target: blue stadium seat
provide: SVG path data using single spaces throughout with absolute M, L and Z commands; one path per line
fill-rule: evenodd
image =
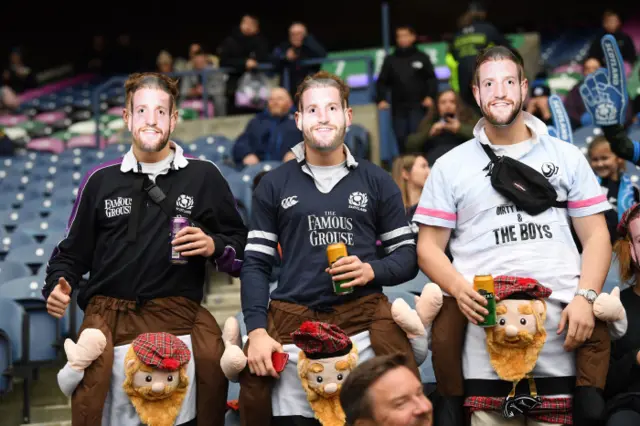
M 31 269 L 33 275 L 36 275 L 40 272 L 44 272 L 43 267 L 48 261 L 56 245 L 52 243 L 46 243 L 42 244 L 35 243 L 18 247 L 10 250 L 5 259 L 5 261 L 11 261 L 23 263 Z
M 8 230 L 10 231 L 14 229 L 21 223 L 31 220 L 36 219 L 41 216 L 37 212 L 30 210 L 24 210 L 20 209 L 18 210 L 6 210 L 0 211 L 0 226 L 4 226 Z
M 43 217 L 49 214 L 51 210 L 52 204 L 50 199 L 46 198 L 40 198 L 42 199 L 37 199 L 26 202 L 23 204 L 20 210 L 23 212 L 27 211 L 36 213 L 38 216 L 36 217 Z M 55 188 L 55 184 L 53 187 Z
M 2 235 L 2 239 L 1 243 L 2 249 L 7 252 L 13 249 L 26 245 L 30 245 L 35 243 L 35 241 L 32 237 L 25 233 L 19 230 L 14 230 L 11 234 L 7 233 Z
M 279 161 L 264 161 L 257 164 L 245 167 L 240 173 L 247 175 L 252 182 L 256 175 L 263 171 L 269 171 L 278 167 L 283 163 Z
M 402 284 L 396 286 L 390 287 L 383 287 L 393 290 L 393 289 L 405 291 L 418 295 L 420 295 L 425 285 L 431 281 L 422 271 L 419 271 L 415 278 Z
M 28 357 L 28 353 L 25 353 L 28 348 L 28 340 L 29 336 L 28 319 L 24 308 L 18 303 L 10 298 L 0 297 L 0 396 L 10 391 L 12 380 L 10 367 L 14 364 L 18 364 Z
M 20 262 L 10 261 L 4 261 L 0 263 L 0 286 L 4 283 L 10 281 L 14 279 L 26 277 L 31 276 L 31 271 L 29 267 L 24 264 Z
M 405 300 L 409 306 L 413 309 L 415 309 L 415 295 L 407 291 L 401 290 L 391 287 L 384 287 L 383 292 L 388 298 L 390 303 L 393 303 L 396 299 L 400 298 Z
M 218 162 L 217 161 L 216 165 L 225 179 L 226 179 L 230 176 L 238 173 L 238 171 L 232 167 L 222 163 Z
M 3 297 L 12 299 L 21 304 L 24 308 L 29 318 L 29 356 L 28 363 L 33 364 L 45 363 L 57 360 L 57 347 L 60 337 L 59 320 L 48 314 L 45 301 L 42 296 L 41 291 L 45 276 L 19 278 L 0 285 L 0 293 Z
M 18 229 L 23 232 L 29 235 L 38 242 L 44 241 L 50 234 L 57 234 L 64 233 L 67 226 L 67 222 L 66 218 L 61 218 L 54 214 L 46 218 L 39 218 L 19 224 Z
M 575 130 L 573 134 L 574 144 L 579 147 L 586 147 L 593 139 L 595 137 L 602 134 L 602 130 L 598 127 L 589 125 L 591 126 L 585 126 Z
M 221 135 L 207 135 L 195 139 L 190 143 L 197 145 L 199 154 L 203 154 L 210 160 L 216 162 L 222 162 L 231 158 L 232 152 L 233 142 L 226 137 Z
M 0 205 L 5 206 L 5 208 L 12 208 L 16 209 L 21 207 L 24 203 L 32 200 L 41 198 L 43 194 L 35 190 L 27 189 L 27 190 L 16 192 L 9 192 L 0 194 Z
M 636 127 L 630 129 L 628 133 L 629 138 L 636 141 L 640 141 L 640 128 Z
M 248 225 L 251 212 L 252 192 L 252 180 L 250 176 L 242 173 L 237 173 L 226 177 L 226 179 L 230 187 L 230 189 L 236 200 L 238 209 L 246 225 Z

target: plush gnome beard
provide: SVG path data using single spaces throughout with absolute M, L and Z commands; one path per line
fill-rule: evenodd
M 323 426 L 341 426 L 345 425 L 346 417 L 340 403 L 340 390 L 349 373 L 356 367 L 358 359 L 357 349 L 343 330 L 335 325 L 312 321 L 308 321 L 303 323 L 299 329 L 292 333 L 292 338 L 295 345 L 301 349 L 298 362 L 298 374 L 314 414 Z
M 539 284 L 536 280 L 525 278 L 499 276 L 494 279 L 495 293 L 496 298 L 500 299 L 496 306 L 497 326 L 485 329 L 486 341 L 491 363 L 498 376 L 505 381 L 517 382 L 526 377 L 534 368 L 545 343 L 547 335 L 544 325 L 546 318 L 546 303 L 541 299 L 546 299 L 551 294 L 551 290 Z
M 187 346 L 177 337 L 167 333 L 146 333 L 137 337 L 132 343 L 125 357 L 125 380 L 123 387 L 136 411 L 142 423 L 148 426 L 173 426 L 180 411 L 188 388 L 189 381 L 186 371 L 187 365 L 190 359 L 190 352 Z

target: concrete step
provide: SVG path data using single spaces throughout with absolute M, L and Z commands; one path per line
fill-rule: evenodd
M 212 308 L 207 306 L 207 308 L 215 318 L 221 328 L 223 327 L 224 323 L 228 317 L 235 316 L 241 310 L 238 308 Z
M 222 308 L 233 308 L 240 309 L 241 305 L 241 299 L 239 290 L 234 292 L 214 293 L 207 295 L 204 305 L 213 309 Z
M 35 423 L 38 424 L 48 424 L 51 422 L 58 422 L 71 421 L 71 407 L 70 402 L 66 404 L 43 406 L 34 406 L 31 410 L 31 424 Z
M 37 423 L 25 423 L 20 426 L 72 426 L 72 424 L 71 420 L 66 420 L 68 421 L 53 421 Z

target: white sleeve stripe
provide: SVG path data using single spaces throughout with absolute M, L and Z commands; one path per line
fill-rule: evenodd
M 408 226 L 404 226 L 406 227 L 401 227 L 391 231 L 385 233 L 380 235 L 380 240 L 383 241 L 390 240 L 406 234 L 411 234 L 412 232 L 410 227 Z
M 405 245 L 415 245 L 415 240 L 411 239 L 412 240 L 405 240 L 384 249 L 386 254 L 390 254 L 398 248 Z
M 255 231 L 250 231 L 247 238 L 259 238 L 268 240 L 276 242 L 278 241 L 278 237 L 277 234 L 264 231 L 254 230 Z
M 276 251 L 276 249 L 274 248 L 259 244 L 247 244 L 245 247 L 245 252 L 250 251 L 258 252 L 271 256 L 275 257 Z

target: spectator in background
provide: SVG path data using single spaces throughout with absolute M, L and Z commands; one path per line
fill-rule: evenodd
M 284 158 L 292 147 L 302 141 L 303 137 L 295 122 L 295 108 L 288 92 L 283 88 L 275 88 L 271 91 L 267 109 L 256 115 L 247 125 L 245 129 L 233 146 L 233 157 L 236 164 L 245 166 L 257 164 L 261 161 L 285 161 L 291 157 Z
M 549 106 L 549 96 L 551 96 L 551 91 L 547 81 L 547 77 L 546 73 L 542 72 L 537 75 L 535 80 L 530 84 L 531 90 L 529 100 L 527 103 L 526 111 L 542 121 L 547 125 L 552 125 L 552 115 Z
M 104 35 L 94 35 L 91 42 L 91 45 L 87 47 L 84 53 L 80 55 L 80 60 L 76 68 L 81 72 L 87 72 L 99 74 L 106 74 L 109 72 L 107 63 L 108 59 L 106 39 L 105 39 Z
M 229 73 L 229 75 L 226 86 L 227 108 L 227 114 L 236 114 L 246 112 L 256 112 L 254 111 L 245 111 L 235 106 L 235 94 L 239 79 L 244 72 L 256 70 L 259 63 L 264 63 L 268 61 L 270 57 L 267 40 L 260 32 L 259 21 L 257 17 L 250 15 L 243 16 L 238 29 L 234 30 L 231 35 L 224 40 L 219 49 L 220 66 L 224 68 L 228 67 L 234 70 Z
M 111 54 L 111 59 L 110 61 L 113 67 L 112 71 L 117 74 L 127 74 L 140 71 L 141 63 L 141 57 L 140 52 L 137 51 L 132 44 L 130 34 L 122 33 L 117 37 L 115 46 Z
M 206 74 L 206 80 L 205 84 L 209 99 L 213 101 L 216 116 L 224 116 L 226 113 L 226 101 L 224 93 L 224 77 L 221 73 L 215 72 L 211 72 Z M 181 97 L 184 99 L 196 99 L 201 100 L 203 96 L 205 88 L 203 86 L 203 76 L 199 74 L 197 75 L 189 75 L 181 77 Z M 188 69 L 197 71 L 201 71 L 214 68 L 211 62 L 210 55 L 208 55 L 202 50 L 197 50 L 193 55 L 188 65 Z
M 425 113 L 425 108 L 433 107 L 433 100 L 437 92 L 437 81 L 432 63 L 428 55 L 418 49 L 416 45 L 416 33 L 414 29 L 408 26 L 401 26 L 396 29 L 396 42 L 397 46 L 394 52 L 385 58 L 377 82 L 377 97 L 376 101 L 379 109 L 386 109 L 391 106 L 392 122 L 400 153 L 405 153 L 405 146 L 407 137 L 417 130 L 419 124 Z M 386 100 L 389 90 L 391 94 L 391 105 Z
M 346 416 L 346 425 L 353 426 L 432 426 L 433 406 L 424 394 L 422 385 L 408 365 L 405 355 L 397 354 L 396 355 L 378 356 L 363 362 L 352 371 L 344 382 L 340 395 L 340 401 Z
M 408 221 L 417 238 L 418 227 L 412 221 L 425 183 L 430 171 L 429 163 L 425 157 L 421 155 L 411 154 L 406 154 L 398 157 L 394 160 L 392 170 L 392 177 L 400 189 Z
M 596 58 L 602 63 L 604 63 L 604 54 L 601 45 L 601 38 L 606 34 L 611 34 L 616 38 L 623 60 L 633 67 L 637 58 L 636 50 L 632 38 L 627 34 L 621 30 L 622 23 L 618 14 L 611 10 L 606 10 L 603 15 L 602 26 L 603 28 L 599 31 L 590 48 L 587 56 Z
M 571 89 L 565 98 L 564 101 L 565 108 L 570 119 L 571 125 L 574 130 L 584 126 L 592 125 L 593 121 L 591 116 L 586 110 L 579 91 L 582 81 L 580 81 Z M 601 61 L 593 57 L 588 57 L 583 64 L 583 73 L 584 77 L 594 72 L 602 66 Z M 633 112 L 631 107 L 626 109 L 627 119 L 624 125 L 631 125 L 633 118 Z
M 289 29 L 289 38 L 274 50 L 273 54 L 275 67 L 280 73 L 280 78 L 281 84 L 283 84 L 284 72 L 285 68 L 289 70 L 289 87 L 285 87 L 293 97 L 299 85 L 307 75 L 313 74 L 321 68 L 321 64 L 313 65 L 301 65 L 300 61 L 307 59 L 322 58 L 326 57 L 327 52 L 321 44 L 317 41 L 313 35 L 309 34 L 305 24 L 298 22 L 294 22 Z
M 458 97 L 452 89 L 442 91 L 438 94 L 435 108 L 427 113 L 420 123 L 416 132 L 408 136 L 407 144 L 407 152 L 421 152 L 426 154 L 429 164 L 433 165 L 438 158 L 456 146 L 468 140 L 473 138 L 473 129 L 480 117 L 460 102 Z
M 3 74 L 3 80 L 4 84 L 10 87 L 15 93 L 19 94 L 27 90 L 35 88 L 37 84 L 34 74 L 31 69 L 24 64 L 21 50 L 17 48 L 14 48 L 9 55 L 9 65 Z
M 9 87 L 0 85 L 0 113 L 7 112 L 11 112 L 17 110 L 20 105 L 20 101 L 18 97 L 14 91 Z
M 457 63 L 458 84 L 461 98 L 466 105 L 480 114 L 481 112 L 475 101 L 472 90 L 472 82 L 475 69 L 475 58 L 480 51 L 491 45 L 498 45 L 511 46 L 504 36 L 494 25 L 487 21 L 487 13 L 483 4 L 479 1 L 473 1 L 465 14 L 461 16 L 458 22 L 459 31 L 455 34 L 449 50 Z
M 156 61 L 158 72 L 163 73 L 169 73 L 173 72 L 173 58 L 171 54 L 166 50 L 162 50 L 159 54 Z

